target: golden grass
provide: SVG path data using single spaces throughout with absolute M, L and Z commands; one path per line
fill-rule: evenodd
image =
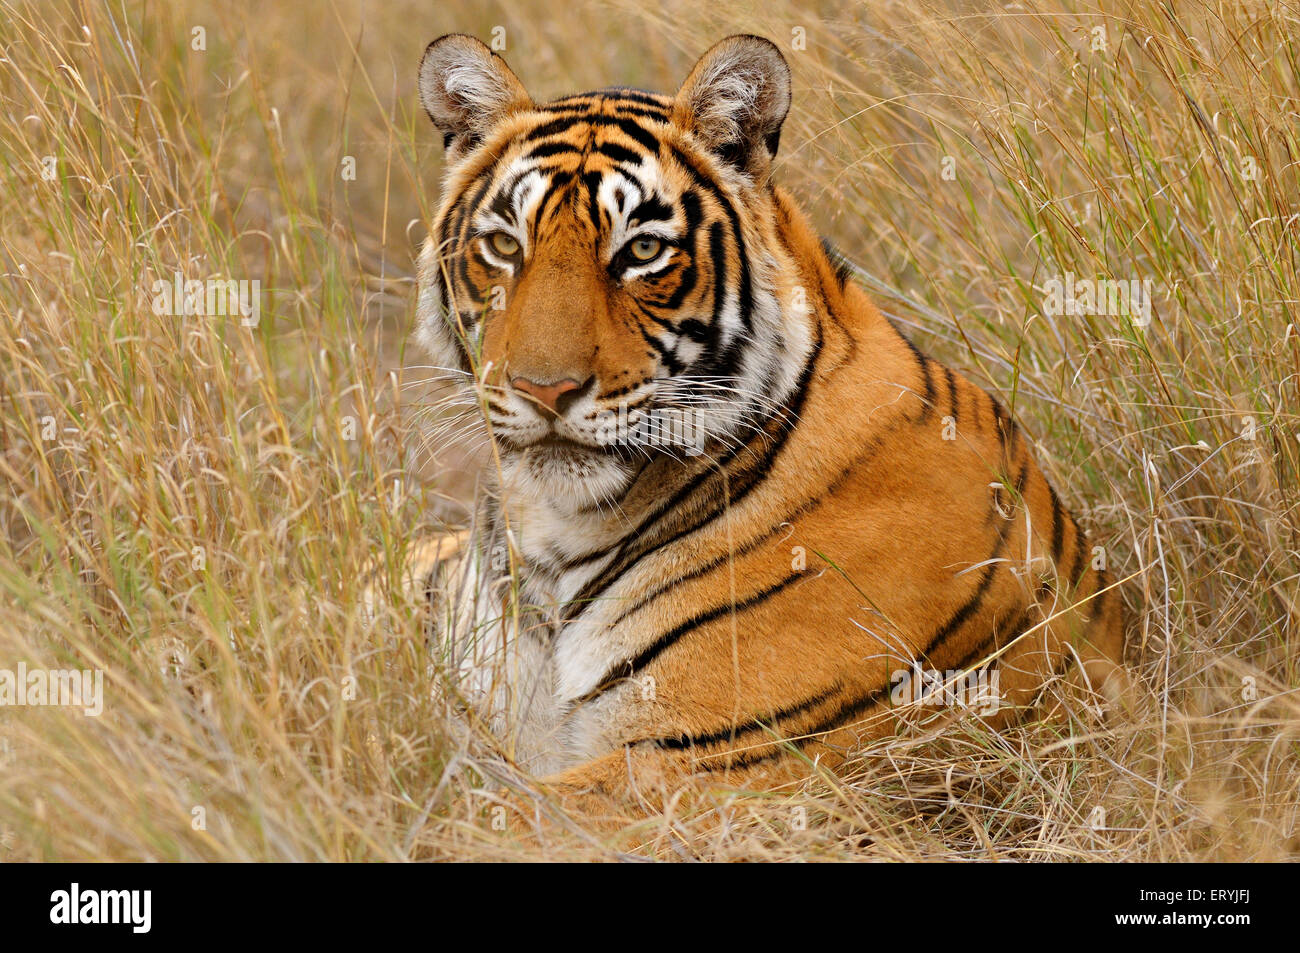
M 728 32 L 762 32 L 787 50 L 797 89 L 777 174 L 859 269 L 859 279 L 920 344 L 1012 403 L 1056 485 L 1102 541 L 1135 618 L 1130 657 L 1143 697 L 1131 719 L 1032 721 L 998 738 L 970 731 L 877 744 L 843 773 L 775 794 L 716 793 L 717 812 L 657 818 L 643 826 L 639 856 L 662 858 L 1261 860 L 1300 853 L 1297 474 L 1300 361 L 1300 10 L 1288 3 L 918 3 L 701 5 L 687 2 L 391 3 L 363 4 L 0 3 L 0 667 L 102 668 L 107 696 L 102 717 L 42 707 L 0 709 L 0 860 L 315 860 L 542 857 L 520 823 L 494 831 L 483 776 L 486 738 L 453 730 L 430 694 L 431 672 L 413 608 L 396 602 L 377 635 L 362 622 L 360 568 L 374 557 L 396 566 L 412 533 L 453 517 L 472 486 L 459 449 L 427 445 L 423 356 L 406 348 L 413 317 L 412 261 L 436 194 L 441 144 L 415 102 L 415 68 L 424 43 L 443 32 L 505 33 L 508 59 L 537 98 L 619 82 L 670 91 L 705 47 Z M 1044 282 L 1062 274 L 1154 282 L 1154 321 L 1144 329 L 1121 317 L 1043 316 Z M 263 289 L 261 321 L 154 315 L 150 286 L 180 271 L 186 278 L 258 279 Z M 577 822 L 544 835 L 544 856 L 605 858 L 616 850 Z

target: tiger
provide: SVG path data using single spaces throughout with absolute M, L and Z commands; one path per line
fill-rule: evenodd
M 442 193 L 419 259 L 415 335 L 488 437 L 487 487 L 469 528 L 413 547 L 412 578 L 422 579 L 442 654 L 464 703 L 489 719 L 508 759 L 548 792 L 585 810 L 658 804 L 693 782 L 772 789 L 807 776 L 810 762 L 832 771 L 872 741 L 890 736 L 919 702 L 940 697 L 999 731 L 1033 706 L 1047 684 L 1070 677 L 1109 699 L 1123 675 L 1123 599 L 1082 527 L 1039 467 L 1022 427 L 994 396 L 923 352 L 871 303 L 846 260 L 819 236 L 791 194 L 771 180 L 783 125 L 791 105 L 791 70 L 776 44 L 755 35 L 731 35 L 704 53 L 673 96 L 617 86 L 537 104 L 499 54 L 469 35 L 446 34 L 426 47 L 418 72 L 418 100 L 444 139 Z M 998 690 L 977 699 L 944 692 L 977 676 Z

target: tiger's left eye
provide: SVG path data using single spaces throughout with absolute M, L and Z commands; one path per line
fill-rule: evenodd
M 490 235 L 489 240 L 491 246 L 497 253 L 506 257 L 511 257 L 518 253 L 520 246 L 518 241 L 512 236 L 504 232 L 496 232 Z
M 635 260 L 645 262 L 652 260 L 659 254 L 663 247 L 663 242 L 651 236 L 643 236 L 632 241 L 628 246 L 631 257 Z

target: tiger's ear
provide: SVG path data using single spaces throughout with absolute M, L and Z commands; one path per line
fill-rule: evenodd
M 449 151 L 463 153 L 511 113 L 532 106 L 531 99 L 519 80 L 502 59 L 476 38 L 463 34 L 447 34 L 430 43 L 426 49 L 419 67 L 418 87 L 421 104 L 444 136 L 444 145 Z
M 674 104 L 674 121 L 700 138 L 711 151 L 756 180 L 765 176 L 776 153 L 781 129 L 791 104 L 791 74 L 786 61 L 775 44 L 761 37 L 745 34 L 732 36 L 717 43 L 701 57 L 678 91 Z

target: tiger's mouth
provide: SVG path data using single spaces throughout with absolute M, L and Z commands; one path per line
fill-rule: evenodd
M 607 464 L 638 470 L 663 455 L 685 461 L 704 453 L 712 432 L 743 417 L 743 410 L 712 399 L 707 406 L 701 399 L 654 400 L 647 394 L 630 409 L 607 407 L 584 412 L 577 418 L 551 415 L 542 420 L 535 418 L 520 428 L 516 422 L 488 419 L 499 447 L 507 454 L 526 458 L 532 464 Z
M 516 437 L 500 437 L 509 450 L 557 461 L 588 459 L 593 456 L 605 456 L 622 457 L 621 448 L 614 444 L 606 445 L 596 441 L 591 442 L 559 432 L 553 424 L 543 434 L 530 440 L 520 440 Z
M 594 454 L 616 456 L 622 456 L 622 448 L 616 434 L 610 434 L 615 439 L 604 439 L 599 427 L 588 433 L 584 427 L 552 418 L 544 424 L 544 429 L 535 435 L 521 436 L 515 433 L 501 433 L 498 438 L 508 450 L 533 452 L 559 457 L 580 457 Z
M 503 442 L 507 451 L 502 456 L 507 485 L 514 491 L 522 491 L 561 508 L 586 507 L 611 498 L 624 491 L 645 464 L 628 456 L 623 447 L 592 445 L 551 430 L 525 443 L 516 440 Z
M 604 452 L 607 448 L 596 446 L 591 446 L 560 434 L 553 429 L 540 438 L 521 448 L 532 452 L 559 460 L 580 459 L 595 453 Z

